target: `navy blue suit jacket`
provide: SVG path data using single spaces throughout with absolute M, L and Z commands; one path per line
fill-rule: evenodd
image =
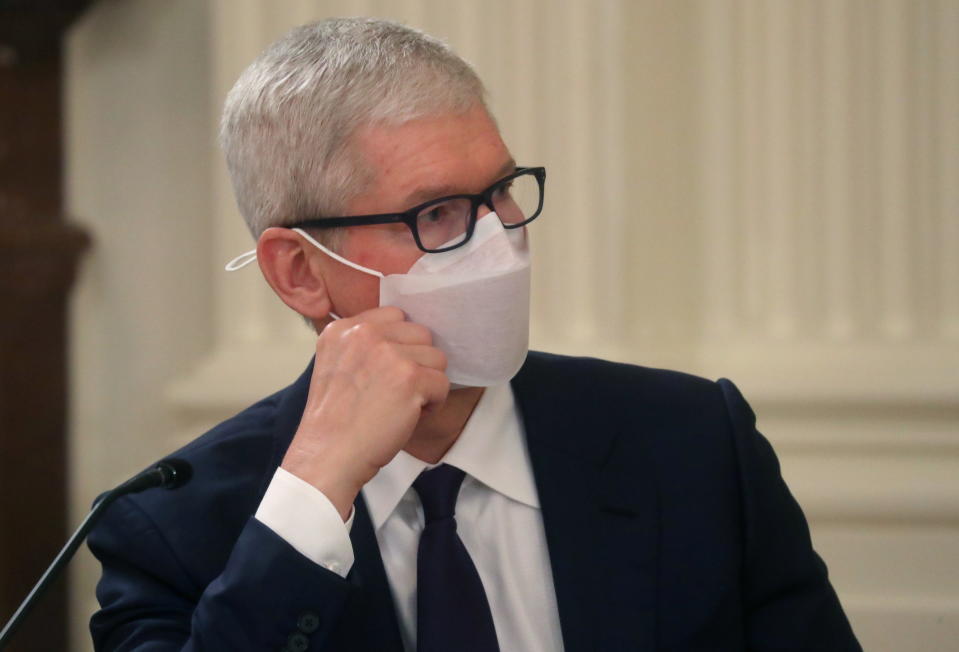
M 730 381 L 712 382 L 682 374 L 593 360 L 532 353 L 512 384 L 525 428 L 541 505 L 566 651 L 860 651 L 831 585 L 824 564 L 812 549 L 805 519 L 781 478 L 778 463 L 769 443 L 755 430 L 752 412 Z M 90 626 L 98 650 L 276 650 L 284 649 L 402 651 L 394 606 L 369 516 L 361 497 L 357 499 L 351 535 L 356 561 L 346 580 L 308 560 L 252 517 L 298 426 L 310 381 L 310 368 L 294 384 L 228 420 L 175 454 L 194 465 L 193 482 L 175 492 L 155 490 L 119 500 L 89 538 L 90 547 L 104 566 L 97 592 L 101 607 Z

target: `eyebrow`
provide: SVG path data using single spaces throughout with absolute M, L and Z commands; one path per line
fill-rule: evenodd
M 463 192 L 461 187 L 445 184 L 434 186 L 424 186 L 417 189 L 408 195 L 403 205 L 410 207 L 414 207 L 425 202 L 451 195 L 468 194 L 472 194 Z M 515 160 L 510 158 L 496 173 L 492 183 L 514 172 L 517 168 Z

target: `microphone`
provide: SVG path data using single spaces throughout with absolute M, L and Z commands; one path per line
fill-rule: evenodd
M 192 476 L 192 466 L 183 459 L 169 458 L 159 462 L 102 495 L 79 527 L 70 538 L 21 604 L 0 633 L 0 651 L 6 645 L 27 614 L 70 559 L 109 505 L 122 496 L 160 487 L 170 490 L 178 489 L 188 483 Z
M 112 494 L 116 494 L 111 501 L 121 496 L 142 491 L 150 488 L 161 487 L 172 490 L 183 486 L 192 478 L 192 467 L 188 462 L 175 458 L 168 458 L 143 471 L 120 485 L 104 496 L 103 501 Z

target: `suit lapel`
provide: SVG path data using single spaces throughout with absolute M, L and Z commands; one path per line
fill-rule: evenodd
M 512 385 L 522 417 L 540 501 L 566 652 L 619 649 L 654 650 L 657 588 L 656 563 L 659 523 L 657 491 L 652 472 L 647 469 L 648 455 L 618 456 L 616 424 L 622 419 L 603 420 L 602 415 L 618 413 L 629 407 L 595 384 L 596 378 L 579 377 L 569 362 L 560 363 L 550 356 L 532 352 Z M 353 650 L 403 651 L 393 599 L 364 499 L 359 495 L 351 535 L 356 563 L 347 579 L 357 588 L 349 606 Z M 278 466 L 300 420 L 307 396 L 312 363 L 287 393 L 278 411 L 273 467 Z
M 354 587 L 347 605 L 344 624 L 337 632 L 347 646 L 342 649 L 382 652 L 404 652 L 391 591 L 389 586 L 372 523 L 361 493 L 354 503 L 354 519 L 350 533 L 355 561 L 347 579 Z M 266 474 L 262 491 L 264 491 L 275 469 L 280 463 L 295 433 L 304 410 L 312 375 L 313 361 L 303 373 L 283 394 L 277 409 L 272 466 Z
M 548 369 L 544 359 L 533 352 L 512 385 L 523 420 L 540 501 L 566 652 L 616 649 L 655 650 L 656 562 L 658 531 L 658 507 L 652 473 L 644 473 L 643 460 L 618 460 L 615 443 L 617 434 L 597 424 L 597 411 L 601 414 L 604 407 L 585 400 L 585 395 L 571 382 L 556 382 L 556 369 Z
M 354 519 L 350 534 L 355 560 L 347 579 L 356 587 L 355 598 L 350 605 L 350 621 L 356 625 L 349 627 L 348 639 L 351 643 L 351 649 L 402 652 L 403 648 L 393 598 L 372 524 L 364 499 L 359 495 L 354 504 Z M 357 645 L 357 636 L 363 640 L 364 645 Z

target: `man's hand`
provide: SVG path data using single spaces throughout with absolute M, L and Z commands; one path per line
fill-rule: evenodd
M 308 398 L 301 422 L 281 465 L 286 470 L 313 485 L 328 497 L 345 520 L 360 489 L 406 445 L 423 411 L 437 408 L 445 401 L 449 391 L 445 353 L 432 346 L 432 334 L 423 326 L 406 320 L 403 311 L 394 307 L 380 307 L 328 324 L 317 340 L 315 361 Z

